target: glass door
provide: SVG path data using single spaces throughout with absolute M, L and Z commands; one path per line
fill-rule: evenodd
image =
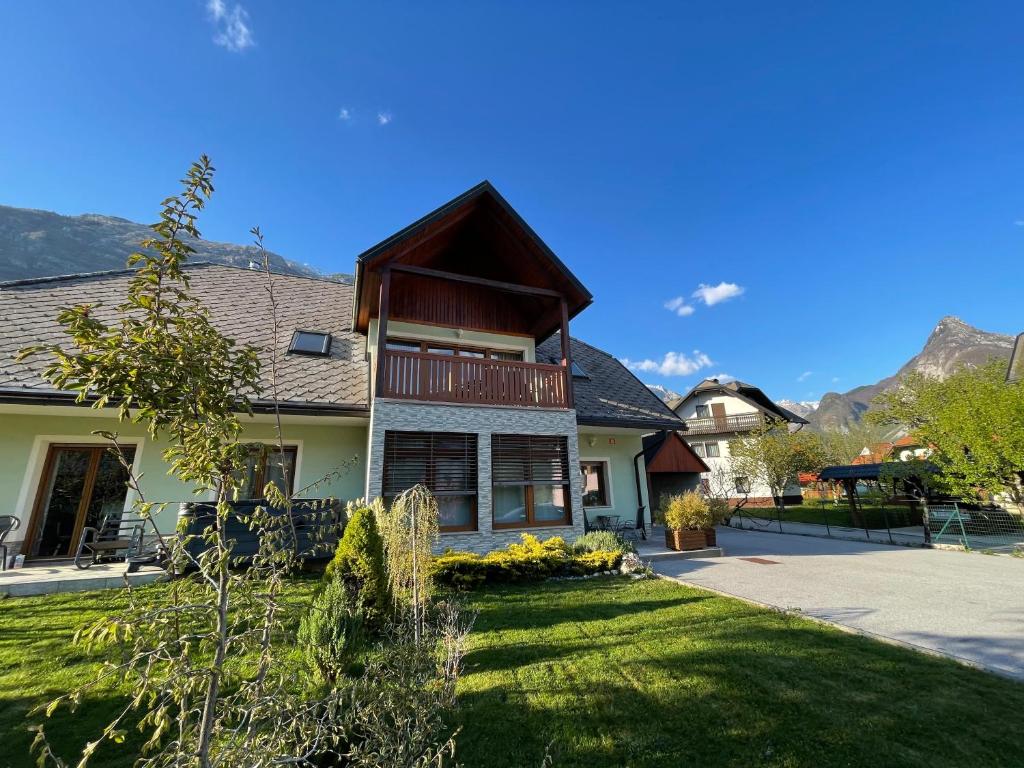
M 66 557 L 74 555 L 83 527 L 98 527 L 106 516 L 123 512 L 127 491 L 127 474 L 117 458 L 103 446 L 65 446 L 53 445 L 49 450 L 25 549 L 26 556 L 43 558 Z M 134 449 L 126 446 L 123 451 L 130 462 L 133 458 Z

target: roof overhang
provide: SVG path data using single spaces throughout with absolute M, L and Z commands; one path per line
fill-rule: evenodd
M 429 291 L 445 279 L 440 273 L 467 278 L 477 291 L 488 291 L 510 311 L 524 317 L 521 332 L 540 340 L 560 328 L 561 300 L 565 299 L 568 316 L 572 318 L 592 302 L 592 295 L 488 181 L 484 181 L 357 256 L 352 324 L 355 331 L 366 333 L 371 317 L 377 316 L 382 272 L 387 267 L 409 268 L 393 270 L 391 292 Z M 392 304 L 391 317 L 397 320 L 404 319 Z

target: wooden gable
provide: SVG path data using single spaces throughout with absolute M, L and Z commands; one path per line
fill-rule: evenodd
M 653 446 L 652 454 L 646 460 L 646 473 L 701 473 L 710 471 L 708 467 L 703 461 L 676 432 L 668 432 L 664 440 Z

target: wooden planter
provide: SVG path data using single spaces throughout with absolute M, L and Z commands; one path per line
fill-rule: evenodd
M 708 546 L 708 536 L 706 531 L 702 530 L 672 530 L 666 529 L 665 533 L 666 539 L 666 546 L 670 549 L 679 551 L 703 549 Z

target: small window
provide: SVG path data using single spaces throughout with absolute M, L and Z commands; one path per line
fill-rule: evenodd
M 691 446 L 694 452 L 698 457 L 705 458 L 706 456 L 704 447 L 704 443 L 695 443 Z
M 404 351 L 417 352 L 421 351 L 421 344 L 416 342 L 388 339 L 386 342 L 386 349 L 394 351 Z
M 696 405 L 696 418 L 710 418 L 710 411 L 709 406 L 705 405 Z
M 492 439 L 492 503 L 493 525 L 494 529 L 535 526 L 566 525 L 571 523 L 571 498 L 567 438 L 563 436 L 493 434 Z
M 289 353 L 319 356 L 327 356 L 330 350 L 331 340 L 331 335 L 328 333 L 296 330 L 293 335 L 289 349 Z
M 582 502 L 584 507 L 609 507 L 607 472 L 608 463 L 601 461 L 582 461 L 581 466 L 581 472 L 583 480 L 583 491 Z
M 262 499 L 267 484 L 273 482 L 281 492 L 286 494 L 294 492 L 294 479 L 297 451 L 296 446 L 285 446 L 283 453 L 277 445 L 250 444 L 244 463 L 236 477 L 239 482 L 238 495 L 241 500 Z
M 571 373 L 574 378 L 588 379 L 590 378 L 587 372 L 580 366 L 574 360 L 571 365 Z
M 735 479 L 735 489 L 737 494 L 748 494 L 751 492 L 749 480 L 747 477 L 741 476 L 737 476 Z
M 491 350 L 488 356 L 492 359 L 506 361 L 515 361 L 519 362 L 523 361 L 523 351 Z
M 706 457 L 711 458 L 720 457 L 719 442 L 709 442 L 705 444 L 705 453 Z

